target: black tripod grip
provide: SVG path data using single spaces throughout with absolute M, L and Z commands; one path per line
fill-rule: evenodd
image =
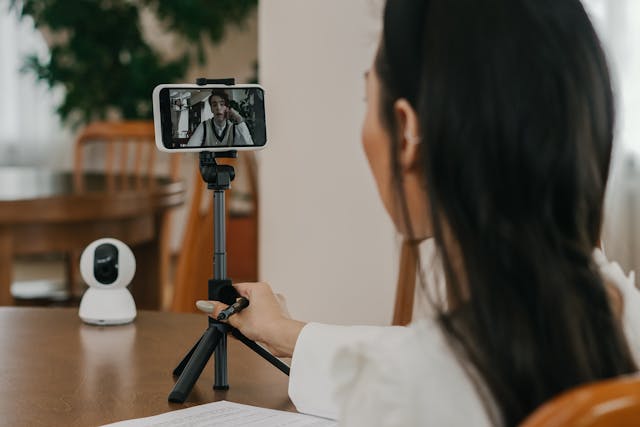
M 221 333 L 216 327 L 210 326 L 205 332 L 201 338 L 189 360 L 169 395 L 168 401 L 172 402 L 183 403 L 186 399 L 212 354 L 220 339 Z

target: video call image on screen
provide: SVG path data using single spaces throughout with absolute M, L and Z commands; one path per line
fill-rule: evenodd
M 163 141 L 165 147 L 173 149 L 221 146 L 240 147 L 263 146 L 266 142 L 266 135 L 264 117 L 264 95 L 262 89 L 258 88 L 199 89 L 187 88 L 183 89 L 171 88 L 165 90 L 164 102 L 168 102 L 168 108 L 162 110 L 170 112 L 170 117 L 165 116 L 165 120 L 171 120 L 171 139 Z

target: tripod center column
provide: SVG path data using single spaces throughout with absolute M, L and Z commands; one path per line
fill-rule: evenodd
M 222 280 L 226 279 L 227 272 L 226 269 L 226 239 L 225 222 L 226 218 L 225 211 L 225 197 L 224 190 L 214 190 L 213 211 L 214 213 L 214 268 L 214 279 Z

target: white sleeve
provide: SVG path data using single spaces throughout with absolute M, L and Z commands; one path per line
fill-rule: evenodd
M 203 131 L 204 122 L 201 122 L 197 127 L 193 134 L 191 136 L 187 144 L 187 146 L 193 147 L 196 146 L 200 146 L 202 145 L 203 135 L 204 129 Z
M 243 121 L 235 126 L 236 133 L 236 137 L 234 145 L 240 146 L 243 145 L 254 145 L 250 132 L 245 122 Z
M 333 366 L 334 377 L 337 383 L 337 398 L 341 402 L 339 418 L 341 427 L 367 427 L 373 425 L 383 427 L 410 426 L 489 427 L 491 423 L 476 387 L 451 350 L 440 328 L 433 319 L 424 318 L 407 327 L 388 331 L 375 340 L 344 348 L 338 355 Z
M 605 255 L 600 249 L 595 249 L 593 255 L 595 261 L 604 280 L 616 286 L 620 293 L 623 300 L 623 305 L 622 322 L 625 336 L 636 363 L 640 364 L 640 292 L 635 284 L 635 274 L 633 271 L 627 276 L 617 262 L 610 262 Z
M 297 340 L 292 358 L 289 385 L 289 396 L 299 412 L 335 419 L 338 418 L 340 406 L 335 397 L 339 385 L 335 380 L 333 371 L 335 358 L 345 347 L 356 345 L 360 342 L 374 341 L 378 337 L 383 337 L 384 333 L 397 329 L 405 329 L 401 327 L 351 326 L 340 326 L 315 323 L 308 323 L 302 330 Z
M 289 395 L 299 412 L 340 420 L 340 426 L 362 427 L 374 425 L 387 427 L 427 425 L 432 426 L 491 426 L 490 421 L 475 386 L 452 352 L 437 324 L 431 319 L 423 319 L 407 327 L 334 326 L 311 323 L 303 328 L 295 347 L 290 374 Z

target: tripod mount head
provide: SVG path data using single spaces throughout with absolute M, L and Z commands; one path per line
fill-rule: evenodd
M 231 182 L 235 177 L 235 171 L 232 165 L 221 165 L 216 163 L 216 158 L 237 158 L 237 151 L 233 150 L 228 152 L 218 152 L 216 153 L 204 151 L 199 153 L 200 157 L 200 171 L 202 178 L 207 184 L 207 188 L 210 190 L 229 190 Z

